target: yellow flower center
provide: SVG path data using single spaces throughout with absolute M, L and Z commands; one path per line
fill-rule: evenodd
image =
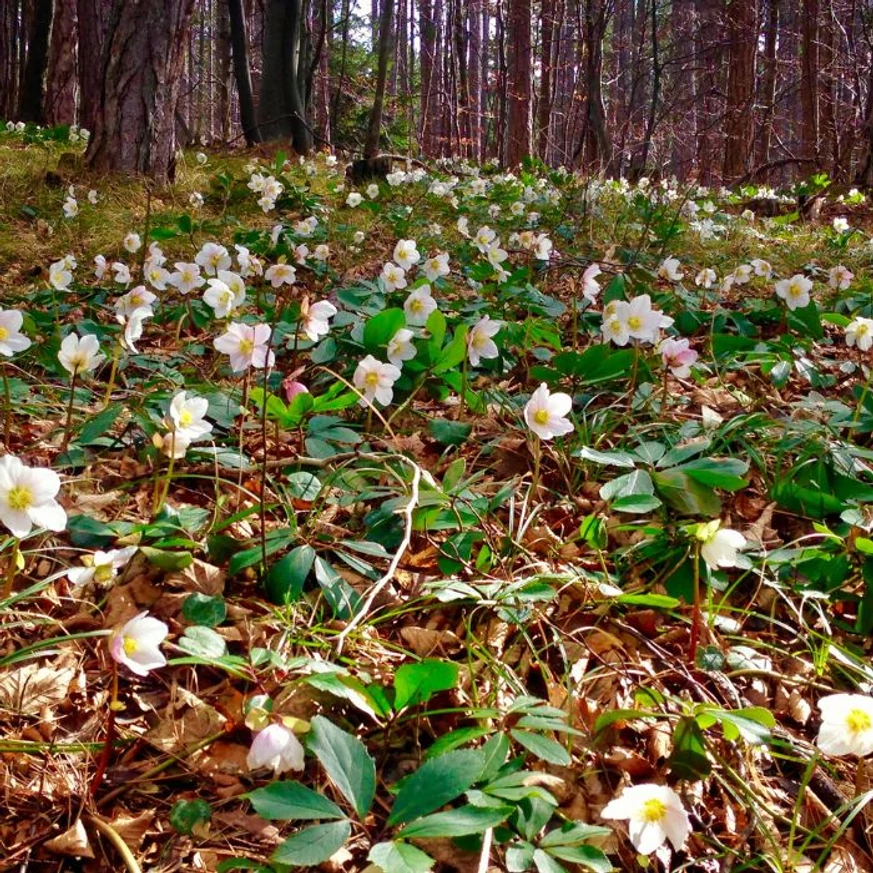
M 608 325 L 610 333 L 618 334 L 621 333 L 621 323 L 619 319 L 615 318 L 610 321 Z
M 544 425 L 548 423 L 549 419 L 549 413 L 547 409 L 540 409 L 535 412 L 533 417 L 535 422 L 540 425 Z
M 642 812 L 642 819 L 647 823 L 656 823 L 662 821 L 666 814 L 667 809 L 665 804 L 660 799 L 652 798 L 643 803 Z
M 793 297 L 798 297 L 802 295 L 803 291 L 801 287 L 797 284 L 791 283 L 788 290 L 789 294 Z
M 7 339 L 9 335 L 9 332 L 7 328 L 0 326 L 0 341 Z
M 125 654 L 129 656 L 135 653 L 139 649 L 139 645 L 136 639 L 128 636 L 123 637 L 123 647 Z
M 863 336 L 867 334 L 870 329 L 868 325 L 862 323 L 857 326 L 856 333 L 859 336 Z M 0 339 L 6 338 L 5 337 L 2 332 L 0 332 Z
M 105 583 L 110 581 L 114 576 L 113 568 L 111 564 L 102 564 L 95 568 L 94 577 L 95 581 L 99 583 Z
M 26 486 L 17 485 L 10 489 L 7 499 L 8 505 L 14 510 L 20 511 L 28 509 L 33 503 L 33 494 Z
M 193 416 L 191 412 L 187 409 L 183 409 L 179 416 L 179 422 L 181 426 L 185 427 L 191 424 L 193 420 Z
M 245 338 L 239 341 L 239 349 L 241 353 L 248 354 L 252 352 L 254 348 L 254 344 L 253 340 Z
M 849 731 L 854 734 L 869 731 L 873 725 L 873 721 L 868 713 L 858 708 L 849 711 L 846 717 L 846 725 Z
M 416 313 L 421 311 L 423 307 L 423 302 L 419 299 L 415 299 L 410 302 L 410 307 L 411 311 Z
M 628 320 L 628 325 L 631 329 L 635 330 L 639 329 L 642 325 L 642 319 L 638 316 L 631 316 Z
M 130 299 L 131 304 L 135 307 L 137 307 L 143 302 L 143 298 L 137 294 L 133 294 Z
M 379 383 L 379 374 L 376 372 L 370 372 L 366 374 L 365 381 L 366 386 L 370 388 L 374 388 L 378 387 Z

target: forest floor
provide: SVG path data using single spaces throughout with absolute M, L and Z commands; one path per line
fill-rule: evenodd
M 349 185 L 331 159 L 185 154 L 172 188 L 150 192 L 142 182 L 58 171 L 61 133 L 0 133 L 0 359 L 4 394 L 0 472 L 0 871 L 429 871 L 693 870 L 858 871 L 873 869 L 872 783 L 863 756 L 873 749 L 871 634 L 873 630 L 873 320 L 871 209 L 860 193 L 827 194 L 820 219 L 802 223 L 789 196 L 765 218 L 760 192 L 585 180 L 534 164 L 514 176 L 460 164 Z M 829 737 L 819 702 L 850 693 L 843 750 Z

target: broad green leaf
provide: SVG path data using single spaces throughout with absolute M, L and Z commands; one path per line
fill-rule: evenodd
M 225 640 L 211 628 L 195 625 L 185 629 L 183 636 L 178 641 L 178 647 L 188 653 L 209 660 L 221 658 L 227 653 L 227 646 Z
M 398 669 L 394 681 L 395 694 L 394 709 L 399 712 L 403 708 L 426 702 L 436 692 L 454 688 L 457 684 L 459 671 L 458 665 L 451 662 L 431 659 L 415 663 L 405 664 Z
M 654 485 L 650 474 L 645 470 L 633 470 L 632 472 L 622 475 L 603 485 L 600 489 L 600 495 L 603 500 L 610 501 L 615 498 L 642 495 L 652 495 L 654 491 Z
M 241 870 L 250 871 L 254 871 L 254 873 L 275 873 L 275 869 L 271 866 L 267 866 L 253 860 L 237 857 L 226 859 L 218 864 L 216 868 L 216 873 L 230 873 Z
M 491 807 L 485 808 L 467 805 L 457 809 L 449 810 L 428 815 L 416 820 L 405 826 L 399 831 L 399 836 L 408 839 L 416 838 L 455 837 L 480 833 L 505 821 L 513 811 L 514 807 L 510 806 Z
M 597 826 L 574 821 L 565 823 L 559 828 L 555 828 L 545 835 L 539 842 L 541 848 L 563 847 L 574 846 L 593 838 L 605 837 L 612 834 L 612 828 Z
M 385 348 L 397 332 L 406 325 L 406 318 L 403 310 L 399 308 L 389 308 L 377 314 L 369 319 L 364 327 L 363 340 L 368 352 L 375 353 Z
M 339 850 L 347 841 L 351 833 L 351 823 L 347 820 L 314 825 L 305 828 L 283 842 L 274 852 L 270 858 L 274 862 L 299 866 L 316 866 L 324 862 Z
M 287 475 L 287 484 L 289 492 L 291 496 L 301 501 L 312 502 L 316 500 L 322 488 L 322 484 L 319 478 L 315 475 L 306 471 L 299 471 Z
M 441 352 L 438 360 L 433 368 L 433 374 L 439 374 L 454 369 L 459 366 L 464 359 L 467 353 L 466 335 L 468 329 L 466 325 L 456 328 L 455 333 L 452 339 Z
M 543 850 L 538 848 L 534 850 L 533 859 L 534 865 L 539 873 L 567 873 L 566 869 L 562 865 Z
M 93 441 L 105 438 L 123 409 L 122 404 L 111 404 L 92 418 L 88 419 L 80 429 L 77 441 L 83 446 L 90 445 Z
M 376 773 L 374 761 L 361 741 L 344 731 L 322 716 L 317 716 L 312 720 L 307 742 L 308 747 L 316 756 L 337 788 L 352 805 L 362 819 L 369 811 L 375 795 L 376 783 Z
M 712 766 L 706 751 L 705 739 L 701 728 L 696 719 L 688 716 L 682 716 L 676 724 L 673 731 L 673 749 L 667 763 L 674 775 L 679 778 L 694 781 L 704 778 L 711 772 Z
M 614 451 L 612 452 L 602 452 L 592 448 L 587 447 L 583 447 L 574 454 L 580 458 L 604 465 L 631 468 L 636 467 L 636 459 L 631 455 L 625 452 Z
M 615 499 L 611 502 L 610 507 L 613 511 L 635 514 L 642 514 L 649 513 L 656 509 L 662 505 L 662 501 L 653 495 L 641 494 L 632 494 Z
M 704 485 L 729 491 L 735 491 L 745 487 L 749 482 L 742 477 L 748 472 L 748 463 L 738 458 L 697 458 L 672 469 L 687 473 L 694 480 Z
M 315 550 L 309 545 L 305 544 L 295 548 L 272 566 L 264 577 L 264 584 L 268 599 L 274 604 L 283 604 L 296 601 L 301 596 L 304 585 L 309 574 L 312 569 L 316 556 Z
M 428 423 L 428 429 L 432 437 L 442 444 L 455 446 L 462 445 L 469 437 L 472 431 L 472 425 L 464 422 L 453 421 L 441 418 L 433 418 Z
M 511 845 L 506 851 L 505 858 L 508 873 L 524 873 L 532 866 L 535 847 L 531 844 L 522 840 L 518 840 Z
M 580 845 L 576 846 L 556 846 L 548 849 L 549 855 L 572 864 L 578 864 L 597 873 L 611 873 L 615 868 L 609 859 L 603 851 L 591 846 Z
M 251 803 L 257 813 L 264 819 L 288 821 L 301 820 L 336 819 L 345 818 L 345 813 L 333 802 L 321 794 L 294 781 L 277 781 L 244 795 Z
M 541 734 L 516 729 L 512 729 L 509 734 L 521 745 L 537 757 L 547 762 L 561 766 L 569 766 L 572 758 L 566 748 L 554 740 Z
M 721 512 L 721 502 L 717 494 L 710 488 L 694 480 L 687 474 L 677 470 L 665 470 L 652 474 L 657 495 L 669 506 L 681 514 L 708 517 L 718 516 Z
M 189 552 L 185 551 L 181 552 L 158 549 L 150 546 L 140 546 L 140 551 L 150 562 L 160 569 L 166 572 L 177 572 L 187 568 L 193 563 L 193 555 Z
M 435 862 L 432 858 L 414 846 L 397 841 L 379 843 L 373 846 L 368 855 L 368 860 L 375 864 L 385 873 L 429 873 L 432 869 Z
M 182 606 L 182 615 L 185 621 L 190 624 L 211 627 L 219 626 L 225 619 L 227 614 L 227 606 L 223 598 L 219 595 L 207 595 L 200 592 L 195 592 L 186 598 Z
M 453 751 L 427 761 L 416 771 L 402 781 L 387 822 L 389 826 L 405 823 L 434 811 L 458 797 L 479 779 L 484 763 L 481 751 L 460 749 Z

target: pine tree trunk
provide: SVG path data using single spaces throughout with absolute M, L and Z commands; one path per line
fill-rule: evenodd
M 20 26 L 20 0 L 6 0 L 0 7 L 0 119 L 11 120 L 16 116 L 19 78 L 19 54 L 22 50 Z
M 802 44 L 800 97 L 802 109 L 802 129 L 803 157 L 820 159 L 819 74 L 819 0 L 803 0 L 802 15 Z
M 540 82 L 537 112 L 537 152 L 540 158 L 545 161 L 549 161 L 549 129 L 552 113 L 552 109 L 553 37 L 555 27 L 554 8 L 554 0 L 541 0 L 541 14 L 540 18 L 541 38 L 540 65 Z
M 56 5 L 51 36 L 44 102 L 44 118 L 48 125 L 74 124 L 76 120 L 76 73 L 77 11 L 76 0 L 56 0 Z
M 116 172 L 144 175 L 161 185 L 173 179 L 175 163 L 175 113 L 189 25 L 193 8 L 193 0 L 151 0 L 147 3 L 119 0 L 115 6 L 107 29 L 100 109 L 86 156 L 89 167 L 99 172 Z
M 531 49 L 531 0 L 509 0 L 508 50 L 507 73 L 507 135 L 505 161 L 508 167 L 517 167 L 530 153 Z
M 364 157 L 372 157 L 379 153 L 381 127 L 384 99 L 386 88 L 389 62 L 391 57 L 393 44 L 393 9 L 395 0 L 383 0 L 382 12 L 379 23 L 379 47 L 377 77 L 374 101 L 369 120 L 364 150 Z
M 727 10 L 728 38 L 729 42 L 727 102 L 725 117 L 725 146 L 723 175 L 726 182 L 732 182 L 744 175 L 748 168 L 748 159 L 753 139 L 753 104 L 755 89 L 755 56 L 757 44 L 757 5 L 755 0 L 731 0 Z
M 241 123 L 246 143 L 250 146 L 261 141 L 261 137 L 257 122 L 249 63 L 247 25 L 243 0 L 228 0 L 233 68 L 239 102 Z
M 54 7 L 53 0 L 33 0 L 27 43 L 27 52 L 18 104 L 18 116 L 21 121 L 43 124 L 43 103 L 50 37 Z

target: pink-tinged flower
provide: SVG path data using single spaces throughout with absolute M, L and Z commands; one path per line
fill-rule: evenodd
M 628 821 L 628 835 L 637 852 L 644 855 L 652 854 L 668 839 L 676 851 L 681 850 L 691 831 L 691 823 L 680 798 L 671 787 L 652 784 L 643 784 L 625 788 L 620 796 L 609 803 L 599 814 L 605 819 L 623 819 Z
M 372 405 L 374 400 L 384 406 L 390 405 L 393 398 L 393 384 L 400 378 L 401 372 L 399 368 L 393 364 L 381 362 L 372 355 L 368 355 L 359 362 L 353 377 L 353 383 L 362 395 L 359 401 L 362 406 Z
M 208 274 L 217 275 L 218 270 L 229 270 L 232 265 L 232 259 L 225 247 L 212 242 L 208 242 L 203 245 L 201 249 L 195 257 L 195 262 L 205 270 Z
M 203 294 L 203 301 L 212 308 L 216 318 L 225 318 L 230 315 L 245 302 L 245 294 L 244 285 L 242 292 L 233 289 L 224 281 L 218 278 L 209 278 L 208 287 Z
M 316 342 L 323 336 L 327 335 L 330 331 L 329 319 L 337 314 L 337 308 L 328 301 L 318 301 L 310 306 L 301 321 L 301 328 L 309 340 Z
M 304 393 L 310 393 L 306 385 L 300 382 L 295 380 L 293 376 L 287 376 L 282 383 L 282 387 L 285 393 L 286 399 L 289 403 L 298 395 Z
M 228 326 L 227 331 L 216 339 L 213 344 L 216 350 L 229 355 L 231 368 L 236 373 L 242 372 L 250 367 L 259 368 L 272 367 L 275 360 L 275 354 L 267 348 L 271 332 L 269 325 L 263 324 L 250 325 L 234 322 Z
M 542 440 L 550 440 L 557 436 L 561 436 L 570 433 L 574 430 L 573 424 L 566 418 L 572 407 L 572 398 L 566 393 L 551 393 L 544 382 L 537 388 L 524 408 L 524 418 L 531 431 Z
M 826 754 L 839 756 L 852 754 L 862 758 L 873 752 L 873 698 L 861 694 L 839 693 L 820 698 L 818 705 L 822 715 L 822 722 L 816 742 L 819 748 Z
M 492 321 L 489 316 L 485 315 L 471 328 L 467 336 L 467 352 L 470 365 L 476 367 L 482 359 L 492 359 L 498 357 L 499 351 L 493 339 L 503 326 L 503 322 L 498 320 Z
M 794 310 L 798 308 L 805 308 L 811 301 L 810 293 L 813 284 L 811 280 L 800 274 L 796 274 L 790 278 L 776 282 L 775 287 L 776 295 L 784 300 L 789 310 Z
M 137 309 L 146 308 L 151 309 L 153 304 L 157 299 L 155 294 L 147 290 L 144 286 L 140 285 L 117 298 L 114 304 L 114 308 L 117 315 L 128 319 Z
M 843 265 L 837 265 L 829 270 L 829 286 L 836 290 L 846 290 L 850 285 L 855 275 Z
M 200 264 L 192 263 L 178 262 L 174 264 L 176 272 L 171 274 L 168 283 L 176 288 L 181 294 L 186 295 L 204 285 L 206 280 L 200 273 Z
M 58 475 L 51 469 L 28 467 L 13 455 L 5 455 L 0 460 L 0 520 L 14 536 L 20 538 L 28 535 L 34 526 L 43 527 L 56 532 L 65 529 L 67 521 L 66 512 L 55 499 L 61 484 Z
M 598 264 L 593 263 L 585 269 L 582 278 L 582 296 L 593 304 L 600 292 L 600 286 L 596 279 L 602 272 Z
M 275 777 L 288 770 L 298 771 L 304 769 L 304 749 L 294 733 L 283 725 L 273 723 L 256 734 L 247 757 L 247 765 L 250 770 L 265 768 L 272 769 Z
M 135 675 L 146 676 L 151 670 L 166 666 L 166 660 L 159 647 L 170 631 L 165 623 L 149 615 L 145 610 L 130 620 L 110 637 L 109 646 L 110 655 L 117 663 L 127 666 Z
M 690 367 L 698 359 L 698 353 L 690 347 L 689 339 L 684 338 L 678 339 L 666 338 L 660 345 L 659 349 L 664 367 L 670 369 L 673 375 L 678 378 L 687 378 L 690 374 Z
M 0 354 L 10 357 L 16 353 L 25 350 L 31 346 L 31 340 L 20 332 L 23 322 L 23 314 L 17 310 L 0 310 Z

